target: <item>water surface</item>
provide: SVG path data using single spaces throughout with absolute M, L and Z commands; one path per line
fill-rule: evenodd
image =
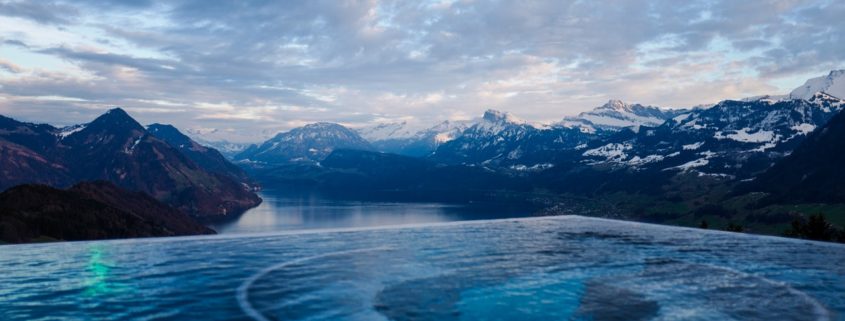
M 495 320 L 845 320 L 845 248 L 841 245 L 569 216 L 434 224 L 410 227 L 279 233 L 267 235 L 216 236 L 2 246 L 0 250 L 0 314 L 3 320 Z
M 261 191 L 262 204 L 229 221 L 209 224 L 219 233 L 248 233 L 332 228 L 367 227 L 474 220 L 525 217 L 532 216 L 535 212 L 529 205 L 504 202 L 489 201 L 469 203 L 447 203 L 367 200 L 353 199 L 311 191 L 299 191 L 292 189 L 269 190 Z

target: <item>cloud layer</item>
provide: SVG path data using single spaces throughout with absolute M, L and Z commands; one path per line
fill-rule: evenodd
M 439 120 L 475 117 L 488 108 L 506 110 L 533 121 L 552 121 L 587 110 L 611 98 L 669 107 L 682 107 L 759 94 L 782 93 L 806 79 L 843 66 L 845 47 L 841 38 L 845 27 L 845 1 L 527 1 L 204 1 L 200 0 L 150 1 L 0 1 L 0 113 L 22 119 L 68 124 L 86 121 L 110 106 L 122 106 L 143 122 L 165 122 L 196 131 L 217 130 L 233 141 L 248 141 L 312 121 L 333 121 L 353 125 L 402 120 L 423 125 Z

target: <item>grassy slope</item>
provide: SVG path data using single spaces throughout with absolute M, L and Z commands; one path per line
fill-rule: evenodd
M 761 193 L 736 196 L 729 195 L 732 187 L 720 178 L 698 177 L 689 175 L 680 175 L 664 188 L 665 195 L 658 196 L 620 192 L 598 195 L 591 197 L 579 197 L 568 195 L 558 196 L 549 203 L 557 204 L 546 211 L 551 214 L 576 214 L 605 217 L 619 218 L 665 224 L 693 227 L 697 227 L 705 220 L 709 228 L 724 230 L 731 224 L 741 225 L 746 232 L 773 235 L 782 235 L 791 228 L 791 222 L 796 219 L 804 219 L 815 214 L 824 214 L 829 222 L 839 228 L 845 228 L 845 204 L 777 204 L 760 207 L 756 203 L 766 195 Z

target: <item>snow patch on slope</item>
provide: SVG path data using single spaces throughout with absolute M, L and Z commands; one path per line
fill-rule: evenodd
M 802 124 L 795 125 L 790 128 L 800 134 L 806 135 L 810 133 L 814 130 L 815 130 L 816 126 L 811 124 L 806 123 L 802 123 Z
M 665 157 L 660 155 L 650 155 L 643 157 L 635 156 L 626 162 L 629 166 L 634 166 L 634 167 L 643 165 L 656 162 L 662 161 Z
M 59 138 L 61 140 L 62 140 L 69 136 L 86 128 L 87 124 L 80 124 L 78 125 L 74 125 L 65 127 L 60 129 L 56 134 Z
M 719 139 L 729 139 L 741 142 L 752 143 L 763 143 L 772 141 L 777 137 L 773 131 L 762 130 L 752 133 L 748 132 L 752 129 L 748 128 L 744 128 L 739 130 L 738 130 L 733 133 L 725 135 L 723 132 L 719 131 L 714 134 L 714 138 Z
M 632 145 L 627 143 L 624 144 L 620 143 L 612 143 L 596 148 L 585 151 L 582 155 L 584 156 L 603 157 L 607 158 L 609 160 L 623 160 L 628 157 L 625 152 L 632 149 Z
M 704 146 L 704 142 L 696 142 L 698 143 L 687 144 L 682 146 L 683 150 L 696 150 L 702 146 L 703 144 Z

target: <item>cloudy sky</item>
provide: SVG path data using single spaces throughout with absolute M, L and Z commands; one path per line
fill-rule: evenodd
M 845 68 L 845 1 L 732 1 L 337 1 L 211 1 L 201 0 L 143 1 L 0 1 L 0 114 L 24 120 L 62 125 L 85 122 L 113 106 L 122 106 L 143 123 L 162 122 L 197 131 L 218 130 L 216 136 L 242 142 L 314 121 L 334 121 L 353 126 L 404 120 L 421 126 L 443 119 L 468 119 L 490 108 L 504 110 L 531 121 L 548 122 L 596 107 L 611 98 L 666 107 L 686 107 L 731 98 L 782 93 L 832 69 Z

